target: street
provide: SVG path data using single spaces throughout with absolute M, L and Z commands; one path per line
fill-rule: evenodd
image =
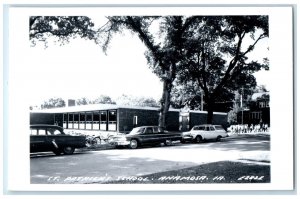
M 192 143 L 176 143 L 170 146 L 143 147 L 135 150 L 129 149 L 119 149 L 97 150 L 93 151 L 87 150 L 78 150 L 72 155 L 56 156 L 50 153 L 31 154 L 30 160 L 31 178 L 31 183 L 56 184 L 72 184 L 77 183 L 81 184 L 88 183 L 105 183 L 122 181 L 127 180 L 144 180 L 142 176 L 158 173 L 178 170 L 216 162 L 226 162 L 245 163 L 253 165 L 262 165 L 270 167 L 270 137 L 267 135 L 243 135 L 239 136 L 233 136 L 224 139 L 220 142 L 206 142 L 198 144 Z M 147 179 L 149 184 L 152 180 Z M 200 180 L 201 176 L 197 176 Z

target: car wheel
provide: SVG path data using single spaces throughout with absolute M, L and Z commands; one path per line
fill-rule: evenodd
M 201 136 L 197 135 L 199 136 L 196 136 L 195 141 L 197 143 L 203 142 L 201 141 L 203 140 Z
M 132 141 L 131 139 L 129 146 L 131 149 L 135 149 L 138 148 L 138 141 L 134 139 Z
M 222 137 L 220 136 L 219 135 L 216 139 L 217 142 L 220 142 Z
M 74 147 L 67 146 L 63 148 L 63 153 L 66 155 L 70 155 L 74 153 L 75 149 Z
M 101 144 L 101 139 L 97 137 L 97 139 L 96 137 L 93 141 L 93 145 L 97 145 Z
M 167 140 L 166 139 L 164 143 L 166 146 L 170 146 L 172 144 L 172 140 L 168 139 Z

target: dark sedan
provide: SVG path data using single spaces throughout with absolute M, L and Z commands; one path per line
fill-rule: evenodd
M 38 152 L 42 152 L 51 151 L 57 155 L 63 154 L 70 155 L 74 153 L 76 147 L 77 148 L 81 148 L 86 147 L 85 140 L 85 136 L 72 136 L 64 133 L 63 128 L 59 126 L 53 125 L 31 125 L 30 128 L 30 151 L 31 153 Z
M 116 146 L 129 146 L 129 148 L 134 149 L 138 148 L 139 146 L 146 145 L 153 145 L 163 143 L 166 145 L 170 145 L 174 141 L 181 141 L 182 137 L 181 133 L 171 132 L 164 131 L 164 130 L 157 126 L 140 126 L 142 127 L 137 127 L 133 129 L 132 130 L 129 134 L 125 135 L 121 135 L 114 137 L 110 143 Z

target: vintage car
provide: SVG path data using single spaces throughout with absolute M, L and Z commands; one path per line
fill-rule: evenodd
M 75 148 L 81 148 L 86 147 L 85 140 L 85 136 L 74 136 L 66 134 L 64 132 L 62 127 L 54 125 L 46 125 L 40 124 L 42 125 L 30 125 L 30 151 L 31 153 L 38 152 L 42 152 L 51 151 L 57 155 L 59 155 L 62 153 L 68 155 L 73 154 L 75 150 Z
M 228 137 L 228 135 L 224 128 L 220 125 L 202 124 L 204 125 L 198 125 L 193 127 L 190 131 L 182 133 L 182 138 L 183 136 L 182 142 L 189 141 L 193 141 L 197 143 L 199 143 L 205 140 L 213 140 L 220 141 L 222 137 L 223 138 Z
M 132 149 L 135 149 L 143 145 L 154 145 L 163 143 L 166 145 L 171 145 L 173 141 L 181 141 L 182 138 L 181 133 L 175 133 L 165 131 L 159 127 L 157 126 L 140 126 L 142 127 L 137 127 L 132 130 L 129 134 L 125 134 L 117 136 L 116 136 L 112 139 L 110 143 L 116 146 L 127 146 Z

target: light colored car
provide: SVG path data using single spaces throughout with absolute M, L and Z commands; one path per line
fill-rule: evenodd
M 205 140 L 214 140 L 219 141 L 223 138 L 228 137 L 228 135 L 224 128 L 220 125 L 202 124 L 204 125 L 198 125 L 193 127 L 190 131 L 186 132 L 183 132 L 182 135 L 183 139 L 182 140 L 183 142 L 188 141 L 193 141 L 197 143 L 199 143 Z

